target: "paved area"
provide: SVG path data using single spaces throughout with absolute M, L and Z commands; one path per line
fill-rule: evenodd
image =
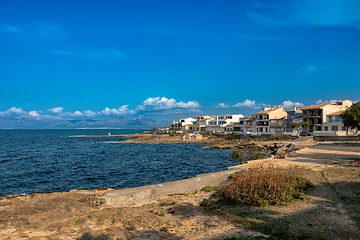
M 244 168 L 237 167 L 233 168 L 230 168 L 226 171 L 198 175 L 194 178 L 187 179 L 159 184 L 145 186 L 132 188 L 128 188 L 110 191 L 106 193 L 99 198 L 99 202 L 114 207 L 141 206 L 148 203 L 155 202 L 160 197 L 166 195 L 177 194 L 181 194 L 192 193 L 206 186 L 212 186 L 220 183 L 233 173 L 243 169 Z

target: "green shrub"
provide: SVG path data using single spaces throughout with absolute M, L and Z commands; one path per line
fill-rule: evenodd
M 229 135 L 229 140 L 233 140 L 237 138 L 237 133 L 236 132 L 232 132 L 230 136 Z
M 234 150 L 231 155 L 231 158 L 236 161 L 240 164 L 243 164 L 245 160 L 245 159 L 249 161 L 249 160 L 253 160 L 265 158 L 268 156 L 265 153 L 260 150 L 259 150 L 258 146 L 254 145 L 249 148 L 245 148 L 241 150 Z
M 220 190 L 222 199 L 239 205 L 245 204 L 257 206 L 276 205 L 281 205 L 289 203 L 295 200 L 304 198 L 303 191 L 312 186 L 312 183 L 308 180 L 304 178 L 305 173 L 305 169 L 301 168 L 298 166 L 294 165 L 286 167 L 277 167 L 272 164 L 262 165 L 264 164 L 259 164 L 248 169 L 248 170 L 235 173 L 227 182 L 222 185 Z
M 286 134 L 273 134 L 270 136 L 270 140 L 291 140 L 291 136 L 290 136 Z
M 240 154 L 239 150 L 234 150 L 231 155 L 231 158 L 240 164 L 242 164 L 244 162 L 245 158 L 244 154 L 241 152 Z
M 201 189 L 201 191 L 209 192 L 218 191 L 220 189 L 220 185 L 216 185 L 212 186 L 206 186 Z
M 168 134 L 170 135 L 168 136 L 172 137 L 176 135 L 175 133 L 172 132 Z

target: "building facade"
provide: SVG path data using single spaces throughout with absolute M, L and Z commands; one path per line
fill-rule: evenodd
M 280 107 L 278 108 L 264 108 L 263 111 L 259 112 L 255 114 L 256 128 L 256 132 L 263 133 L 285 132 L 284 118 L 287 117 L 287 113 L 284 108 Z
M 307 122 L 309 124 L 309 128 L 306 130 L 311 133 L 315 131 L 325 131 L 325 126 L 329 127 L 330 125 L 325 123 L 332 119 L 332 115 L 330 114 L 333 114 L 337 112 L 346 110 L 349 106 L 350 108 L 352 104 L 352 102 L 348 100 L 342 100 L 344 101 L 340 101 L 331 103 L 325 103 L 313 106 L 309 106 L 307 107 L 301 108 L 302 112 L 302 116 L 303 122 Z M 329 118 L 326 117 L 329 116 Z

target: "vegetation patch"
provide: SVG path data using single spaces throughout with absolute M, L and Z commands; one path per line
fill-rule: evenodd
M 203 187 L 200 191 L 208 192 L 212 192 L 220 190 L 220 185 L 216 185 L 212 186 L 207 186 Z
M 253 145 L 253 146 L 239 150 L 234 150 L 231 155 L 231 158 L 236 161 L 240 164 L 242 164 L 247 161 L 252 160 L 260 159 L 265 158 L 267 157 L 266 153 L 262 152 L 257 146 Z
M 273 134 L 270 136 L 270 140 L 291 140 L 291 136 L 290 136 L 286 134 Z
M 305 199 L 304 191 L 314 185 L 310 181 L 304 178 L 305 173 L 305 169 L 294 165 L 286 167 L 279 167 L 272 164 L 259 164 L 248 169 L 248 170 L 234 173 L 228 181 L 221 186 L 220 193 L 223 200 L 239 205 L 243 204 L 257 206 L 276 205 L 283 205 L 291 202 L 297 199 Z
M 232 132 L 230 136 L 228 137 L 230 141 L 231 140 L 237 139 L 237 133 L 236 132 Z
M 265 201 L 265 198 L 261 198 L 253 204 L 249 201 L 235 201 L 224 198 L 223 190 L 230 190 L 228 187 L 230 183 L 240 181 L 242 182 L 247 181 L 248 186 L 253 188 L 258 196 L 265 192 L 269 193 L 268 189 L 271 184 L 267 181 L 265 177 L 261 177 L 257 180 L 257 176 L 266 176 L 274 183 L 280 183 L 274 180 L 273 176 L 280 175 L 284 178 L 287 176 L 295 182 L 305 182 L 306 187 L 301 187 L 301 198 L 298 193 L 294 198 L 307 199 L 303 193 L 306 188 L 312 185 L 309 181 L 304 179 L 304 175 L 317 179 L 316 173 L 310 170 L 294 166 L 284 168 L 269 164 L 270 165 L 259 165 L 251 169 L 251 173 L 245 173 L 249 171 L 244 171 L 245 175 L 240 175 L 236 173 L 231 176 L 228 183 L 224 183 L 223 188 L 216 193 L 210 198 L 204 200 L 201 204 L 207 212 L 219 215 L 228 220 L 238 224 L 242 227 L 260 232 L 268 236 L 263 236 L 239 238 L 227 238 L 230 239 L 293 239 L 332 239 L 327 237 L 330 232 L 322 232 L 328 228 L 321 222 L 316 222 L 317 217 L 321 216 L 323 213 L 321 209 L 310 211 L 306 211 L 300 214 L 282 215 L 281 213 L 286 212 L 292 205 L 282 206 L 271 206 L 259 207 L 262 203 L 271 204 L 271 201 Z M 251 196 L 253 194 L 248 191 L 247 195 Z M 240 176 L 245 178 L 241 180 Z

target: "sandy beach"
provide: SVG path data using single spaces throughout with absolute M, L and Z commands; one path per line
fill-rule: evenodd
M 359 185 L 359 168 L 353 167 L 355 163 L 360 162 L 360 145 L 350 145 L 331 143 L 319 143 L 309 139 L 305 141 L 298 141 L 299 150 L 282 159 L 255 160 L 240 167 L 246 168 L 255 164 L 271 162 L 283 166 L 294 164 L 310 169 L 309 178 L 317 185 L 306 193 L 309 198 L 303 201 L 297 201 L 286 206 L 257 208 L 232 207 L 228 212 L 222 210 L 222 212 L 210 210 L 200 204 L 205 199 L 209 199 L 212 193 L 198 191 L 185 194 L 175 194 L 159 196 L 147 203 L 143 203 L 139 206 L 114 207 L 104 201 L 104 196 L 115 191 L 111 189 L 85 190 L 73 190 L 69 192 L 45 194 L 35 194 L 11 197 L 1 197 L 0 202 L 0 239 L 220 239 L 233 237 L 268 236 L 243 223 L 247 219 L 257 216 L 254 221 L 265 221 L 264 215 L 267 220 L 285 221 L 289 230 L 300 235 L 306 233 L 329 239 L 360 239 L 359 225 L 354 219 L 354 213 L 347 208 L 338 186 L 344 189 L 350 184 Z M 323 175 L 326 169 L 340 170 L 345 169 L 354 169 L 355 175 L 333 178 L 329 175 Z M 238 215 L 235 219 L 233 212 L 248 211 L 248 216 Z M 140 138 L 127 141 L 133 142 L 140 141 Z M 360 194 L 360 191 L 347 194 Z

